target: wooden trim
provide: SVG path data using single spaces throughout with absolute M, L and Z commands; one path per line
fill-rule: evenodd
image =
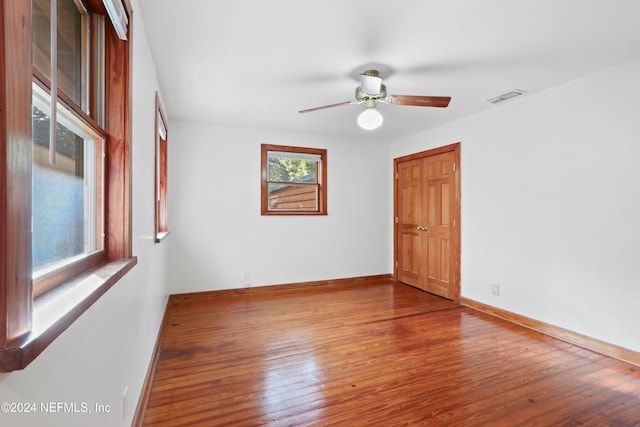
M 131 106 L 131 75 L 132 35 L 130 30 L 127 42 L 119 39 L 112 26 L 107 26 L 105 33 L 107 78 L 105 90 L 105 129 L 107 133 L 106 150 L 107 154 L 106 175 L 106 222 L 107 244 L 106 251 L 108 260 L 124 259 L 132 256 L 131 167 L 131 159 L 130 144 L 132 132 L 131 125 L 132 104 Z
M 105 14 L 107 13 L 102 0 L 83 0 L 91 11 L 95 13 Z
M 454 229 L 454 236 L 453 241 L 455 253 L 457 254 L 455 258 L 455 274 L 454 278 L 455 286 L 455 301 L 459 303 L 461 295 L 461 229 L 462 225 L 461 216 L 461 149 L 461 143 L 460 142 L 451 145 L 455 152 L 455 163 L 456 167 L 454 176 L 456 189 L 455 190 L 455 212 L 454 219 L 456 223 Z
M 394 159 L 393 175 L 394 185 L 394 193 L 393 242 L 394 246 L 393 253 L 394 258 L 393 265 L 393 279 L 398 280 L 398 223 L 395 218 L 398 218 L 398 164 L 403 162 L 432 156 L 450 152 L 454 152 L 455 157 L 454 160 L 456 166 L 454 174 L 455 186 L 455 206 L 454 219 L 455 223 L 453 241 L 455 254 L 455 261 L 454 294 L 453 300 L 459 303 L 461 292 L 461 190 L 461 142 L 455 143 L 404 156 Z
M 104 250 L 101 250 L 96 253 L 86 256 L 75 262 L 68 265 L 61 269 L 34 281 L 33 286 L 33 297 L 36 298 L 59 285 L 60 284 L 70 280 L 79 275 L 83 272 L 100 264 L 105 262 Z
M 4 319 L 0 324 L 0 347 L 12 346 L 31 330 L 32 291 L 31 270 L 31 136 L 31 0 L 0 0 L 0 174 L 0 315 Z
M 461 143 L 457 142 L 452 144 L 447 145 L 407 155 L 394 159 L 394 162 L 402 162 L 411 160 L 418 159 L 435 155 L 449 152 L 454 151 L 459 151 Z
M 197 292 L 192 293 L 174 294 L 170 296 L 171 303 L 183 302 L 187 301 L 237 296 L 261 294 L 284 293 L 289 292 L 306 291 L 310 289 L 320 289 L 328 287 L 359 286 L 376 284 L 392 280 L 391 274 L 384 274 L 380 275 L 364 276 L 350 278 L 332 279 L 326 280 L 262 286 L 256 287 Z
M 468 298 L 462 297 L 460 301 L 461 305 L 480 311 L 487 314 L 564 341 L 628 363 L 640 366 L 640 353 L 593 338 L 556 326 L 489 305 Z
M 168 299 L 165 308 L 161 325 L 157 335 L 156 340 L 149 365 L 140 394 L 131 426 L 134 427 L 142 426 L 144 416 L 155 375 L 160 350 L 161 340 L 165 335 L 165 331 L 167 327 L 168 320 L 172 303 L 171 299 Z

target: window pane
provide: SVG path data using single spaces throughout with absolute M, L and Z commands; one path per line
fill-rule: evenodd
M 270 183 L 268 186 L 268 202 L 269 210 L 291 210 L 314 211 L 318 209 L 318 189 L 317 185 L 294 184 L 276 184 Z
M 58 18 L 57 52 L 58 70 L 58 87 L 78 105 L 82 107 L 82 96 L 83 92 L 82 87 L 83 81 L 82 76 L 83 48 L 82 25 L 82 14 L 76 5 L 74 0 L 57 0 Z
M 32 213 L 32 227 L 33 265 L 34 271 L 50 265 L 58 266 L 102 248 L 102 211 L 101 207 L 102 195 L 102 140 L 90 135 L 59 106 L 58 111 L 59 120 L 56 126 L 56 164 L 49 164 L 49 128 L 48 103 L 42 95 L 36 95 L 34 90 L 33 125 Z
M 51 77 L 51 63 L 50 46 L 51 42 L 50 31 L 50 27 L 51 23 L 50 16 L 51 5 L 50 0 L 32 0 L 32 15 L 33 19 L 32 30 L 33 47 L 32 51 L 33 59 L 33 65 L 42 73 L 50 79 Z
M 74 101 L 79 107 L 84 107 L 83 97 L 86 92 L 83 87 L 84 83 L 83 72 L 83 62 L 87 57 L 85 53 L 87 42 L 83 35 L 83 22 L 86 14 L 78 8 L 74 0 L 57 0 L 57 42 L 58 88 Z M 32 0 L 33 10 L 33 63 L 36 68 L 51 80 L 51 39 L 50 35 L 51 21 L 51 0 Z
M 268 181 L 283 182 L 301 182 L 316 183 L 316 174 L 317 162 L 312 160 L 307 160 L 290 158 L 286 158 L 278 156 L 272 156 L 271 153 L 268 157 Z

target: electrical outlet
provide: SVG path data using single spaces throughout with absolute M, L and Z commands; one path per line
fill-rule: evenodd
M 244 273 L 243 278 L 245 279 L 249 279 L 250 277 L 250 270 L 248 269 L 244 271 Z
M 493 284 L 492 283 L 491 288 L 492 295 L 497 296 L 501 295 L 500 294 L 500 285 L 498 284 Z

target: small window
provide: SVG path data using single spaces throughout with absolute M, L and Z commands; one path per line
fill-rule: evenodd
M 156 115 L 155 148 L 155 220 L 156 242 L 158 243 L 169 234 L 167 215 L 168 211 L 167 204 L 168 152 L 168 133 L 165 115 L 162 108 L 158 94 L 156 94 Z
M 261 209 L 262 215 L 327 215 L 326 173 L 327 167 L 326 161 L 327 154 L 325 149 L 305 148 L 262 144 L 261 149 L 262 188 L 261 201 Z

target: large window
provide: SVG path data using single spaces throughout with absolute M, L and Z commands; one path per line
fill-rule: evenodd
M 90 14 L 82 0 L 32 0 L 32 60 L 33 64 L 32 133 L 33 137 L 32 174 L 32 256 L 34 296 L 38 296 L 74 276 L 77 272 L 104 259 L 104 205 L 103 200 L 105 131 L 98 123 L 103 117 L 96 117 L 97 105 L 104 105 L 103 93 L 104 59 L 104 16 Z M 89 108 L 91 98 L 96 111 Z
M 320 149 L 272 145 L 263 144 L 261 165 L 262 169 L 262 180 L 261 211 L 263 215 L 327 215 L 326 168 L 326 150 Z
M 128 0 L 13 0 L 1 2 L 0 56 L 0 315 L 4 319 L 0 324 L 0 373 L 21 369 L 28 364 L 136 263 L 131 244 L 131 179 L 130 142 L 131 138 L 130 49 L 127 33 Z M 104 11 L 114 9 L 120 14 L 118 33 Z
M 103 169 L 105 131 L 98 123 L 88 101 L 93 98 L 94 106 L 103 105 L 102 91 L 92 89 L 103 86 L 104 66 L 104 18 L 98 15 L 90 15 L 85 5 L 79 0 L 32 0 L 32 59 L 33 63 L 32 132 L 33 137 L 32 170 L 32 252 L 34 296 L 39 296 L 77 273 L 77 265 L 95 264 L 104 258 L 103 195 L 104 184 Z
M 97 131 L 87 125 L 60 103 L 57 109 L 54 148 L 50 142 L 50 118 L 47 113 L 51 111 L 49 94 L 34 83 L 32 120 L 33 143 L 32 188 L 32 251 L 34 296 L 38 296 L 66 279 L 65 270 L 95 254 L 101 253 L 104 247 L 103 218 L 103 187 L 104 138 Z

